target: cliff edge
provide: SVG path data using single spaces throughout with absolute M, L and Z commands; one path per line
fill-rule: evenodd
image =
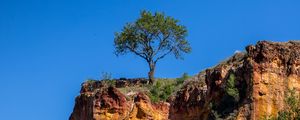
M 127 92 L 121 92 L 121 88 L 126 88 L 130 85 L 139 86 L 146 84 L 145 80 L 139 80 L 129 82 L 125 80 L 116 80 L 109 85 L 103 81 L 88 81 L 82 84 L 80 95 L 76 97 L 74 109 L 69 120 L 144 120 L 148 119 L 157 120 L 213 120 L 218 119 L 257 120 L 277 117 L 279 112 L 291 108 L 286 102 L 286 98 L 291 95 L 291 89 L 295 93 L 296 97 L 299 95 L 300 87 L 300 41 L 278 42 L 260 41 L 255 45 L 246 46 L 246 52 L 241 52 L 237 53 L 228 59 L 219 64 L 200 73 L 184 81 L 180 88 L 170 95 L 166 101 L 152 102 L 145 90 L 139 90 Z

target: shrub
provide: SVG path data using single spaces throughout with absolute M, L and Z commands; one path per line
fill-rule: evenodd
M 189 78 L 189 77 L 185 72 L 180 78 L 174 79 L 156 79 L 155 81 L 152 85 L 150 84 L 139 86 L 131 86 L 124 88 L 118 88 L 123 94 L 127 94 L 127 93 L 132 91 L 137 92 L 144 92 L 148 95 L 152 102 L 166 101 L 173 93 L 180 89 L 180 88 L 185 80 Z
M 228 81 L 227 79 L 226 90 L 225 88 L 227 95 L 231 96 L 235 98 L 235 100 L 238 100 L 239 98 L 239 91 L 238 90 L 235 86 L 235 75 L 234 74 L 230 74 Z
M 284 111 L 280 111 L 278 114 L 277 120 L 291 120 L 291 116 L 290 112 Z M 273 119 L 267 119 L 270 120 L 275 120 Z
M 177 84 L 177 79 L 157 79 L 155 84 L 154 85 L 150 87 L 149 94 L 149 96 L 152 102 L 165 101 L 169 98 L 168 97 L 178 89 L 179 89 L 179 86 Z
M 296 94 L 295 89 L 288 91 L 288 95 L 285 101 L 287 105 L 287 109 L 284 110 L 279 112 L 277 118 L 279 120 L 290 120 L 294 119 L 295 120 L 299 120 L 300 118 L 300 106 L 299 108 L 300 103 L 299 96 L 296 96 Z
M 239 95 L 240 95 L 238 90 L 236 86 L 235 87 L 236 78 L 235 80 L 235 76 L 232 72 L 228 77 L 225 86 L 225 95 L 219 100 L 218 100 L 219 102 L 212 104 L 211 109 L 215 111 L 219 116 L 219 117 L 223 118 L 228 117 L 234 117 L 236 114 L 234 112 L 235 109 L 237 108 L 239 100 Z M 216 115 L 212 114 L 212 115 L 216 117 Z
M 180 84 L 184 83 L 185 80 L 191 77 L 186 73 L 183 73 L 183 75 L 181 77 L 176 79 L 176 85 L 180 85 Z
M 158 102 L 160 100 L 158 96 L 159 95 L 158 90 L 159 89 L 151 89 L 150 92 L 149 96 L 152 102 Z

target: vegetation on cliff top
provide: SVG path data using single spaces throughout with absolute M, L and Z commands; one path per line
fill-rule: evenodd
M 185 72 L 182 76 L 182 77 L 174 79 L 167 79 L 157 80 L 155 85 L 154 85 L 150 88 L 150 92 L 149 94 L 151 101 L 156 102 L 162 101 L 166 101 L 169 97 L 171 94 L 180 89 L 185 80 L 189 78 L 188 74 L 186 73 Z
M 184 73 L 181 77 L 173 79 L 169 78 L 164 78 L 156 79 L 155 83 L 152 85 L 147 84 L 139 86 L 132 86 L 120 88 L 118 88 L 122 93 L 126 95 L 130 95 L 132 93 L 143 92 L 147 94 L 150 98 L 152 102 L 166 101 L 173 93 L 181 88 L 185 80 L 186 80 L 191 77 L 186 73 Z
M 181 88 L 185 80 L 186 80 L 191 77 L 186 73 L 184 73 L 181 77 L 177 78 L 160 78 L 156 79 L 155 83 L 151 85 L 152 84 L 145 84 L 141 83 L 136 85 L 130 85 L 122 87 L 117 87 L 118 91 L 119 90 L 130 99 L 132 99 L 130 97 L 135 94 L 141 92 L 145 93 L 148 95 L 152 102 L 166 101 L 169 97 Z M 101 82 L 102 85 L 107 87 L 110 86 L 116 87 L 118 80 L 113 79 L 111 78 L 111 74 L 107 73 L 102 73 L 101 78 L 101 80 L 88 79 L 84 84 L 86 84 L 88 88 L 88 91 L 93 91 L 97 89 L 98 89 L 96 84 L 95 86 L 96 82 Z

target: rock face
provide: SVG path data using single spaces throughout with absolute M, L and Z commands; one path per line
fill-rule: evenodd
M 167 119 L 168 115 L 168 108 L 169 108 L 167 103 L 164 103 L 152 104 L 148 96 L 142 93 L 138 93 L 134 99 L 134 102 L 132 110 L 129 115 L 129 120 L 135 120 L 139 119 L 146 120 L 152 119 L 151 120 L 155 119 L 156 120 L 163 120 Z
M 87 82 L 83 84 L 81 89 L 81 93 L 76 99 L 76 103 L 72 114 L 69 119 L 72 120 L 144 120 L 149 119 L 164 120 L 168 118 L 169 105 L 168 103 L 162 102 L 156 104 L 152 104 L 148 96 L 143 93 L 139 93 L 133 96 L 133 101 L 127 100 L 126 96 L 122 94 L 119 90 L 114 87 L 109 87 L 104 85 L 103 82 L 97 81 Z
M 251 118 L 259 119 L 259 116 L 266 115 L 271 115 L 275 116 L 279 110 L 285 109 L 285 103 L 284 101 L 286 96 L 287 90 L 292 89 L 296 89 L 299 93 L 300 89 L 300 44 L 298 40 L 298 42 L 278 43 L 271 43 L 264 41 L 255 46 L 251 46 L 247 47 L 247 50 L 250 58 L 249 63 L 251 63 L 253 71 L 252 75 L 253 89 L 252 93 L 253 101 L 253 108 L 251 111 Z
M 278 42 L 259 41 L 256 45 L 246 46 L 246 53 L 237 53 L 227 60 L 214 67 L 201 72 L 197 75 L 186 81 L 181 89 L 168 98 L 167 102 L 151 103 L 147 95 L 140 93 L 134 95 L 132 100 L 127 100 L 126 96 L 121 93 L 114 87 L 106 87 L 101 82 L 85 83 L 82 86 L 81 93 L 76 99 L 74 110 L 70 117 L 70 120 L 98 120 L 113 119 L 118 120 L 123 119 L 127 120 L 144 119 L 162 120 L 166 119 L 177 120 L 206 120 L 223 119 L 254 120 L 259 120 L 269 116 L 276 117 L 279 111 L 287 109 L 285 99 L 289 90 L 294 89 L 299 95 L 300 87 L 300 41 Z
M 171 102 L 170 111 L 170 119 L 180 119 L 184 118 L 193 119 L 215 119 L 219 118 L 223 119 L 256 120 L 262 119 L 266 116 L 270 116 L 277 117 L 278 112 L 286 108 L 285 102 L 285 98 L 289 89 L 295 89 L 299 94 L 300 88 L 300 42 L 294 41 L 283 43 L 260 41 L 254 46 L 250 46 L 246 47 L 247 53 L 238 53 L 236 54 L 228 60 L 216 66 L 205 71 L 204 75 L 199 75 L 198 80 L 186 84 L 177 94 L 176 99 Z M 200 86 L 195 87 L 200 80 L 205 80 L 207 89 Z M 234 80 L 233 88 L 229 88 L 230 78 Z

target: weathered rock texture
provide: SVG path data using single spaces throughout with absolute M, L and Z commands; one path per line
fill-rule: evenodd
M 82 86 L 81 95 L 76 98 L 76 103 L 73 112 L 70 117 L 70 120 L 98 120 L 113 119 L 117 120 L 124 119 L 132 120 L 139 119 L 145 119 L 162 120 L 166 119 L 177 120 L 213 120 L 218 118 L 223 119 L 254 120 L 260 120 L 267 116 L 277 116 L 278 112 L 286 108 L 285 100 L 289 89 L 295 89 L 298 94 L 300 90 L 300 41 L 278 42 L 259 41 L 256 45 L 246 47 L 246 53 L 237 53 L 232 57 L 216 66 L 203 71 L 189 80 L 186 80 L 182 88 L 168 99 L 169 103 L 163 102 L 155 104 L 150 101 L 146 94 L 140 93 L 134 95 L 134 100 L 127 100 L 125 96 L 113 87 L 106 87 L 99 82 L 85 83 Z M 233 79 L 234 85 L 230 89 L 229 85 Z
M 284 43 L 261 41 L 254 46 L 250 46 L 246 47 L 247 53 L 238 53 L 236 54 L 228 60 L 212 68 L 207 69 L 205 73 L 199 74 L 198 81 L 197 79 L 192 82 L 186 84 L 177 94 L 176 98 L 171 102 L 170 111 L 170 117 L 168 118 L 179 120 L 184 118 L 191 119 L 214 119 L 219 118 L 223 119 L 256 120 L 262 119 L 267 116 L 271 116 L 276 117 L 278 112 L 282 110 L 286 107 L 285 103 L 285 99 L 288 89 L 296 89 L 299 93 L 300 81 L 300 41 L 292 41 Z M 238 96 L 230 96 L 226 91 L 228 80 L 230 75 L 235 76 L 235 87 L 238 91 Z M 204 79 L 207 87 L 206 88 L 196 83 Z
M 85 82 L 82 86 L 81 90 L 81 94 L 76 98 L 76 103 L 73 112 L 70 117 L 70 120 L 146 120 L 151 119 L 160 120 L 164 120 L 168 118 L 169 104 L 165 102 L 163 102 L 152 104 L 148 96 L 143 93 L 138 93 L 134 95 L 132 100 L 127 100 L 126 96 L 122 94 L 119 90 L 114 87 L 110 87 L 106 86 L 103 82 L 99 81 L 93 81 L 91 82 Z
M 260 119 L 258 118 L 264 115 L 271 115 L 276 116 L 278 111 L 284 109 L 285 105 L 284 101 L 286 96 L 287 90 L 292 89 L 296 89 L 299 93 L 300 89 L 300 42 L 276 43 L 271 43 L 264 41 L 259 43 L 255 46 L 248 46 L 247 49 L 250 60 L 248 61 L 252 66 L 252 82 L 253 84 L 251 94 L 252 92 L 253 103 L 251 113 L 251 118 Z

